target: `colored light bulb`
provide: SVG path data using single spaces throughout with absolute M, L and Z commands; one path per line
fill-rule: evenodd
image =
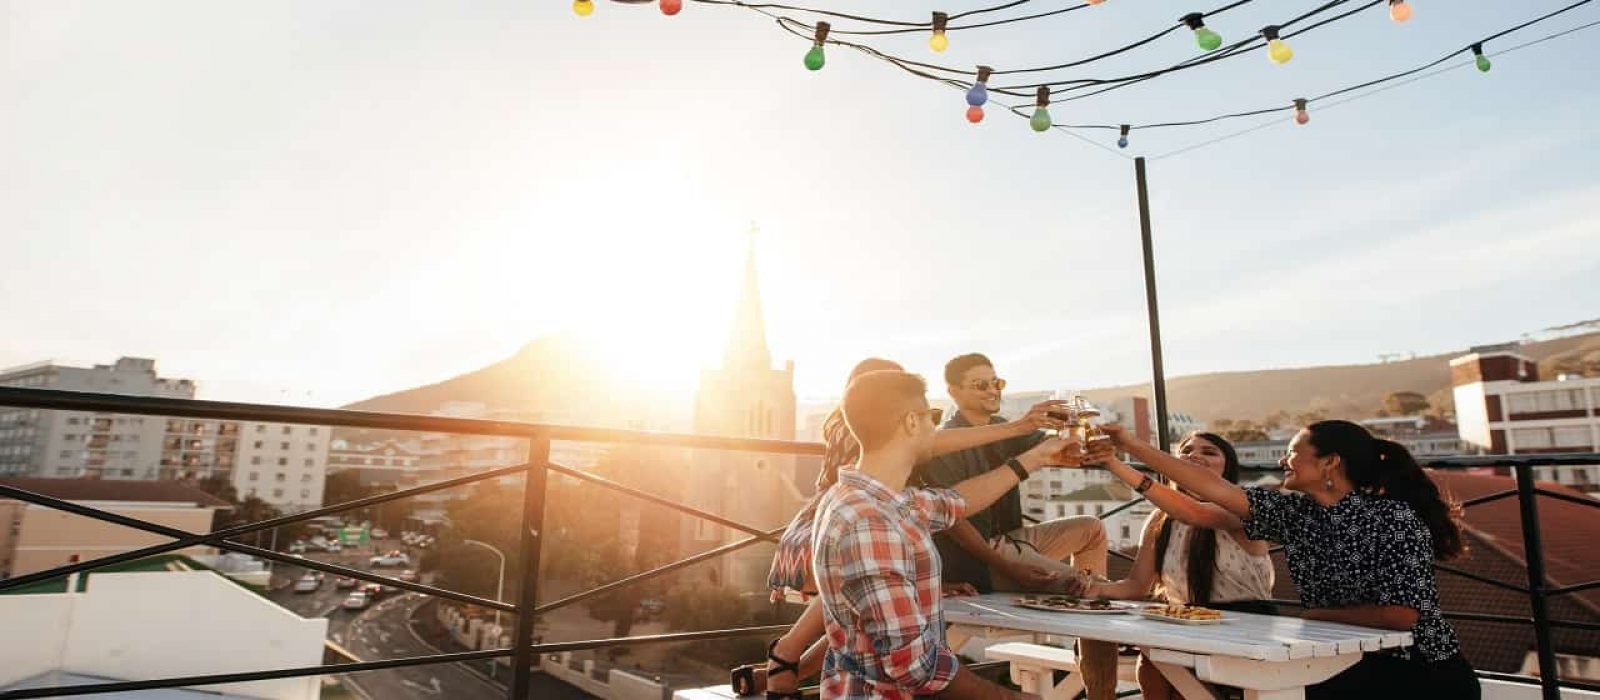
M 594 5 L 592 0 L 574 0 L 572 8 L 574 13 L 580 17 L 587 17 L 593 14 L 594 10 Z
M 983 106 L 987 101 L 987 91 L 983 83 L 975 83 L 966 95 L 966 102 L 971 106 Z
M 1120 126 L 1120 134 L 1117 142 L 1118 148 L 1126 148 L 1130 142 L 1128 137 L 1132 126 L 1124 124 Z
M 1202 13 L 1191 13 L 1181 18 L 1183 23 L 1193 30 L 1197 44 L 1203 51 L 1211 51 L 1221 47 L 1222 39 L 1220 35 L 1205 26 Z
M 944 12 L 936 11 L 932 13 L 931 24 L 932 32 L 928 44 L 930 49 L 937 53 L 942 53 L 948 48 L 949 42 L 946 31 L 949 16 Z
M 1491 62 L 1484 53 L 1481 45 L 1476 44 L 1471 47 L 1475 58 L 1475 63 L 1478 70 L 1486 73 L 1490 71 L 1492 66 Z
M 1268 56 L 1273 63 L 1281 65 L 1290 61 L 1293 57 L 1293 50 L 1279 37 L 1279 27 L 1274 25 L 1263 28 L 1260 33 L 1267 40 Z
M 1269 60 L 1276 64 L 1284 64 L 1290 61 L 1293 57 L 1293 51 L 1285 42 L 1280 39 L 1274 39 L 1268 42 L 1268 50 Z
M 1037 132 L 1044 132 L 1050 129 L 1052 125 L 1052 120 L 1047 108 L 1042 106 L 1036 108 L 1035 112 L 1030 119 L 1030 125 L 1033 130 Z
M 966 111 L 966 119 L 971 123 L 976 124 L 982 121 L 985 115 L 982 107 L 977 105 L 971 105 Z
M 1390 17 L 1394 22 L 1401 23 L 1405 22 L 1411 18 L 1412 14 L 1412 9 L 1405 0 L 1390 0 L 1389 13 Z
M 1085 0 L 1086 3 L 1090 5 L 1097 5 L 1102 3 L 1106 0 Z
M 804 65 L 808 70 L 815 71 L 822 69 L 825 64 L 824 44 L 831 27 L 828 22 L 818 22 L 815 29 L 813 46 L 806 54 L 804 58 Z
M 823 46 L 817 45 L 811 48 L 806 54 L 804 58 L 804 64 L 807 69 L 814 71 L 820 70 L 825 64 L 825 58 Z
M 678 14 L 681 10 L 683 6 L 683 0 L 660 0 L 659 5 L 661 12 L 666 15 L 670 16 Z
M 1310 118 L 1307 109 L 1307 101 L 1303 98 L 1294 100 L 1295 115 L 1294 116 L 1294 122 L 1299 125 L 1304 125 L 1308 123 Z

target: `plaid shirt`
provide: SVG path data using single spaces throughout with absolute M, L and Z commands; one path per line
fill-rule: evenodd
M 838 483 L 826 494 L 816 511 L 812 561 L 824 610 L 825 630 L 829 645 L 822 674 L 822 698 L 881 698 L 893 700 L 937 693 L 945 688 L 956 674 L 959 662 L 945 640 L 940 584 L 940 559 L 930 532 L 951 528 L 965 513 L 965 501 L 952 490 L 913 488 L 897 494 L 870 477 L 851 470 L 841 470 Z

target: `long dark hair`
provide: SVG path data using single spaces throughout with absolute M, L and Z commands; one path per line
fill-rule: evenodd
M 1434 554 L 1438 559 L 1449 559 L 1463 554 L 1465 547 L 1458 521 L 1461 511 L 1459 503 L 1441 493 L 1437 485 L 1402 444 L 1373 436 L 1364 426 L 1341 420 L 1325 420 L 1307 426 L 1310 444 L 1319 456 L 1340 455 L 1347 476 L 1359 492 L 1368 495 L 1402 501 L 1410 505 L 1426 524 L 1431 534 Z
M 1191 532 L 1186 559 L 1189 601 L 1193 605 L 1206 605 L 1210 603 L 1214 579 L 1218 538 L 1228 536 L 1227 533 L 1196 528 Z M 1236 451 L 1229 441 L 1214 433 L 1196 431 L 1188 434 L 1179 443 L 1179 450 L 1197 439 L 1203 440 L 1217 447 L 1223 454 L 1225 462 L 1222 476 L 1230 482 L 1238 483 L 1241 467 Z M 1163 512 L 1158 510 L 1159 526 L 1155 552 L 1155 567 L 1158 574 L 1163 567 L 1171 538 L 1171 519 Z
M 817 478 L 817 488 L 819 492 L 829 487 L 836 482 L 838 470 L 859 458 L 860 446 L 844 421 L 842 410 L 837 405 L 824 420 L 822 434 L 825 447 L 821 470 Z M 876 357 L 863 360 L 853 367 L 846 383 L 867 372 L 886 370 L 903 370 L 902 366 L 892 361 Z

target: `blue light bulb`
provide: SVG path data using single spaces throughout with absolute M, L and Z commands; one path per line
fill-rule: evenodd
M 1119 148 L 1125 148 L 1128 146 L 1129 142 L 1128 138 L 1125 136 L 1123 136 L 1118 138 L 1117 144 Z
M 985 104 L 988 98 L 986 88 L 983 83 L 975 83 L 972 87 L 966 94 L 966 102 L 971 106 L 981 106 Z

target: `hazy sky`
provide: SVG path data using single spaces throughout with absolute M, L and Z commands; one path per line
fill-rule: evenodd
M 602 339 L 603 353 L 650 388 L 686 389 L 723 344 L 750 221 L 760 223 L 759 258 L 774 355 L 795 360 L 802 395 L 831 395 L 854 360 L 875 353 L 931 374 L 954 352 L 989 351 L 1015 385 L 1042 388 L 1142 381 L 1149 372 L 1131 162 L 1061 134 L 1037 134 L 993 108 L 983 125 L 966 124 L 961 94 L 837 47 L 817 74 L 800 66 L 807 46 L 751 11 L 690 3 L 679 16 L 601 0 L 593 17 L 578 19 L 564 0 L 172 2 L 11 0 L 0 4 L 0 326 L 0 366 L 46 359 L 95 364 L 131 354 L 158 358 L 163 374 L 200 380 L 202 397 L 332 405 L 444 377 L 497 360 L 538 335 L 574 329 Z M 1600 314 L 1600 76 L 1600 28 L 1499 57 L 1488 75 L 1466 68 L 1313 114 L 1302 128 L 1283 115 L 1198 129 L 1135 133 L 1127 154 L 1156 155 L 1268 121 L 1252 134 L 1149 164 L 1169 373 L 1371 361 L 1379 352 L 1442 352 Z M 1151 122 L 1273 106 L 1426 62 L 1471 40 L 1567 3 L 1413 1 L 1415 19 L 1395 26 L 1379 8 L 1291 40 L 1297 58 L 1281 67 L 1253 54 L 1052 109 L 1058 121 Z M 951 50 L 935 57 L 918 35 L 877 42 L 919 60 L 1004 67 L 1059 62 L 1105 50 L 1220 2 L 1115 1 L 1038 22 L 951 34 Z M 1066 75 L 1095 78 L 1167 65 L 1196 52 L 1186 30 L 1152 46 Z M 1238 8 L 1208 23 L 1231 41 L 1317 4 L 1282 0 Z M 908 20 L 993 3 L 835 3 Z M 1490 51 L 1600 18 L 1600 5 L 1487 46 Z M 1039 0 L 1019 11 L 1065 6 Z

